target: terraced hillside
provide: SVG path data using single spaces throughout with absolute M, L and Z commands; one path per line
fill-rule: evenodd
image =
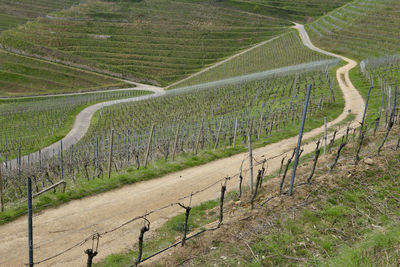
M 0 37 L 0 42 L 7 47 L 21 50 L 40 56 L 86 66 L 96 69 L 123 75 L 129 78 L 156 84 L 166 85 L 178 80 L 238 51 L 287 31 L 292 17 L 284 12 L 277 12 L 265 5 L 257 2 L 229 1 L 187 1 L 183 0 L 171 1 L 154 0 L 140 1 L 115 1 L 88 0 L 83 4 L 40 18 L 17 29 L 3 32 Z M 343 0 L 327 5 L 314 5 L 312 14 L 317 15 L 348 1 Z M 294 5 L 307 7 L 306 2 L 280 1 L 281 4 Z M 303 20 L 300 15 L 296 16 L 299 20 Z
M 309 22 L 316 18 L 317 18 L 334 9 L 341 6 L 350 1 L 351 0 L 333 0 L 329 1 L 313 0 L 248 0 L 232 0 L 228 1 L 236 5 L 242 5 L 242 9 L 245 3 L 253 6 L 253 10 L 258 11 L 268 12 L 268 14 L 275 15 L 279 14 L 281 16 L 293 21 L 302 22 Z
M 400 85 L 400 55 L 398 54 L 396 55 L 380 57 L 376 58 L 377 57 L 372 57 L 362 61 L 360 64 L 361 66 L 361 70 L 365 77 L 369 80 L 371 84 L 378 84 L 387 87 L 394 87 Z
M 208 88 L 179 89 L 168 91 L 164 96 L 134 103 L 126 103 L 103 108 L 94 118 L 86 136 L 76 145 L 76 149 L 86 150 L 94 145 L 94 141 L 98 138 L 103 151 L 108 151 L 110 132 L 114 130 L 116 137 L 114 141 L 116 155 L 120 156 L 122 161 L 136 158 L 135 163 L 138 167 L 146 161 L 146 141 L 152 131 L 153 139 L 149 155 L 149 162 L 155 162 L 160 159 L 166 160 L 174 154 L 179 154 L 230 147 L 234 143 L 239 147 L 247 143 L 247 132 L 251 121 L 254 126 L 254 133 L 258 141 L 268 137 L 268 142 L 273 142 L 284 136 L 292 136 L 296 134 L 305 95 L 305 90 L 307 83 L 313 83 L 312 97 L 309 114 L 310 119 L 308 127 L 312 128 L 321 124 L 324 116 L 334 119 L 340 112 L 343 104 L 341 96 L 336 94 L 337 86 L 328 69 L 323 66 L 313 71 L 301 72 L 266 78 L 261 80 Z
M 17 1 L 13 0 L 0 0 L 0 32 L 9 29 L 14 28 L 28 21 L 36 18 L 40 16 L 44 16 L 49 13 L 55 11 L 68 8 L 71 6 L 80 2 L 80 0 L 21 0 Z
M 323 17 L 308 25 L 307 28 L 314 43 L 319 46 L 330 51 L 340 54 L 344 54 L 360 61 L 371 56 L 381 56 L 394 54 L 400 52 L 400 34 L 399 30 L 400 22 L 400 2 L 396 0 L 357 0 Z
M 0 96 L 10 96 L 29 95 L 70 92 L 77 91 L 86 91 L 97 90 L 103 88 L 120 88 L 132 86 L 116 79 L 93 73 L 83 71 L 58 64 L 54 64 L 44 61 L 17 55 L 0 50 Z
M 95 103 L 118 99 L 129 98 L 148 94 L 150 92 L 133 90 L 118 91 L 91 93 L 77 95 L 50 97 L 42 97 L 0 100 L 0 160 L 5 160 L 5 157 L 12 158 L 16 156 L 18 149 L 24 155 L 42 148 L 59 140 L 67 134 L 70 130 L 77 114 L 85 107 Z
M 173 84 L 172 88 L 188 86 L 220 80 L 238 76 L 260 72 L 264 71 L 308 62 L 319 61 L 326 59 L 330 59 L 331 57 L 313 51 L 303 45 L 297 32 L 293 31 L 282 35 L 251 50 L 212 68 L 206 69 L 205 71 Z

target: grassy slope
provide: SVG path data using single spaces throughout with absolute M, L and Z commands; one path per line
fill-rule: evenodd
M 394 54 L 400 52 L 400 41 L 398 33 L 398 28 L 400 24 L 400 2 L 395 0 L 373 1 L 359 0 L 345 6 L 334 11 L 327 16 L 323 17 L 308 25 L 307 28 L 313 42 L 318 46 L 335 53 L 341 54 L 360 61 L 368 57 Z
M 129 1 L 112 2 L 108 1 L 91 0 L 84 4 L 53 14 L 51 18 L 41 18 L 15 30 L 3 32 L 0 42 L 8 46 L 55 59 L 68 61 L 134 77 L 138 77 L 160 83 L 164 85 L 176 81 L 248 46 L 270 38 L 286 31 L 291 19 L 303 21 L 303 13 L 306 8 L 313 16 L 317 16 L 348 1 L 343 0 L 323 5 L 308 4 L 291 0 L 286 5 L 295 6 L 302 10 L 298 15 L 293 7 L 290 15 L 286 13 L 286 7 L 281 7 L 275 10 L 256 2 L 230 1 L 212 2 L 203 0 L 191 1 L 184 0 L 176 1 L 168 1 L 152 0 L 135 2 Z
M 182 170 L 188 168 L 205 164 L 214 160 L 231 156 L 235 154 L 245 152 L 248 147 L 244 144 L 239 144 L 234 148 L 230 147 L 223 149 L 201 151 L 196 156 L 190 153 L 178 155 L 174 161 L 159 160 L 145 168 L 138 170 L 131 168 L 112 174 L 111 179 L 96 179 L 88 181 L 83 177 L 77 177 L 77 182 L 74 186 L 72 182 L 68 184 L 66 193 L 54 193 L 50 192 L 43 195 L 34 200 L 34 208 L 35 212 L 51 207 L 57 206 L 75 199 L 80 199 L 92 195 L 100 193 L 130 184 L 160 177 L 166 174 Z M 324 124 L 324 116 L 329 121 L 337 117 L 342 111 L 344 105 L 342 94 L 336 94 L 337 101 L 322 112 L 320 112 L 311 120 L 306 124 L 305 131 L 309 131 Z M 283 131 L 274 132 L 269 136 L 267 142 L 263 139 L 253 141 L 253 147 L 257 148 L 297 135 L 299 127 L 298 123 L 288 127 Z M 6 212 L 0 213 L 0 224 L 9 222 L 25 214 L 27 208 L 23 205 L 11 205 L 6 208 Z
M 186 134 L 196 136 L 198 131 L 193 125 L 200 125 L 202 120 L 212 124 L 222 118 L 228 123 L 220 129 L 228 136 L 234 130 L 229 128 L 233 125 L 232 117 L 239 116 L 238 132 L 247 127 L 246 119 L 241 118 L 244 111 L 248 110 L 248 102 L 242 99 L 253 99 L 253 106 L 251 110 L 254 115 L 259 114 L 260 109 L 264 109 L 264 105 L 271 105 L 270 110 L 281 110 L 288 106 L 289 102 L 304 99 L 305 95 L 303 88 L 306 88 L 308 82 L 313 81 L 313 101 L 319 101 L 319 96 L 323 95 L 327 101 L 331 99 L 327 81 L 322 70 L 303 72 L 298 76 L 296 74 L 282 75 L 282 77 L 270 77 L 264 80 L 232 85 L 192 91 L 183 91 L 178 94 L 167 95 L 139 103 L 116 105 L 105 108 L 101 120 L 92 121 L 89 131 L 82 143 L 92 142 L 94 137 L 108 135 L 112 127 L 117 132 L 123 132 L 126 127 L 140 135 L 146 135 L 153 123 L 160 129 L 170 130 L 165 135 L 169 140 L 174 140 L 175 130 L 175 124 L 180 117 L 184 118 L 181 123 L 184 128 L 189 129 Z M 281 93 L 290 91 L 297 76 L 296 86 L 298 93 L 294 99 L 286 94 Z M 226 145 L 226 138 L 220 139 L 220 146 Z M 208 130 L 205 130 L 205 136 L 211 140 Z M 334 77 L 333 68 L 330 77 Z M 303 106 L 299 104 L 299 111 Z M 267 122 L 272 119 L 266 118 Z M 278 100 L 273 103 L 273 99 Z M 142 118 L 152 118 L 148 120 Z M 263 133 L 259 133 L 262 138 Z M 174 143 L 171 141 L 170 146 Z
M 375 159 L 372 167 L 363 163 L 355 169 L 344 164 L 335 176 L 336 182 L 332 185 L 324 184 L 309 191 L 312 205 L 276 215 L 276 211 L 268 211 L 259 215 L 257 220 L 243 223 L 239 228 L 231 225 L 224 229 L 222 233 L 215 235 L 213 233 L 204 240 L 193 240 L 189 249 L 172 257 L 162 258 L 162 265 L 168 263 L 173 265 L 188 261 L 196 266 L 235 265 L 258 266 L 280 265 L 291 266 L 303 265 L 330 266 L 393 266 L 398 264 L 400 241 L 398 235 L 400 228 L 397 198 L 400 188 L 396 178 L 400 173 L 398 152 L 387 151 L 387 154 Z M 350 42 L 342 45 L 335 35 L 323 40 L 319 39 L 318 44 L 337 53 L 342 53 L 360 60 L 371 55 L 382 55 L 382 53 L 394 53 L 398 50 L 384 47 L 383 52 L 375 47 L 379 44 L 368 42 L 366 50 L 361 51 L 360 44 Z M 161 242 L 151 240 L 145 252 L 148 255 L 160 248 L 174 236 L 180 234 L 178 225 L 184 219 L 181 215 L 170 220 L 157 234 Z M 119 266 L 130 263 L 137 253 L 133 251 L 128 254 L 111 255 L 98 266 Z M 356 68 L 351 73 L 351 80 L 365 98 L 370 85 L 360 72 L 360 68 Z M 380 93 L 372 93 L 367 122 L 372 123 L 379 108 Z M 203 215 L 215 213 L 215 202 L 210 202 L 211 210 L 207 210 L 203 203 L 201 211 L 193 214 L 194 218 L 204 217 L 204 224 L 211 218 Z M 367 146 L 376 148 L 379 143 L 376 139 L 370 139 Z M 346 157 L 352 157 L 355 148 L 346 148 Z M 175 225 L 175 229 L 169 229 L 170 236 L 162 231 L 171 224 Z M 247 240 L 236 236 L 239 230 Z M 259 223 L 269 221 L 268 227 Z M 196 255 L 195 261 L 191 261 L 192 255 Z M 398 129 L 396 134 L 392 133 L 397 141 Z M 386 12 L 393 9 L 386 7 Z M 203 225 L 197 221 L 195 225 Z M 303 200 L 301 195 L 297 200 Z M 252 230 L 258 234 L 252 235 Z M 378 37 L 382 33 L 376 32 Z M 215 247 L 214 251 L 209 249 Z M 259 232 L 261 227 L 263 232 Z
M 39 60 L 17 55 L 0 50 L 0 96 L 10 96 L 31 95 L 44 94 L 61 93 L 81 91 L 89 91 L 107 88 L 122 88 L 132 86 L 113 78 L 89 72 L 83 71 L 58 64 L 49 63 L 45 61 Z
M 95 90 L 105 88 L 125 87 L 126 84 L 114 79 L 107 77 L 66 67 L 61 65 L 49 64 L 46 62 L 19 56 L 0 50 L 0 96 L 13 96 L 39 94 L 62 93 L 66 92 Z M 79 0 L 23 0 L 19 1 L 7 0 L 0 0 L 0 32 L 7 30 L 14 30 L 20 26 L 39 17 L 44 17 L 49 13 L 69 8 L 74 5 L 78 4 Z
M 63 9 L 68 8 L 73 5 L 79 3 L 79 0 L 22 0 L 18 1 L 8 0 L 0 0 L 0 32 L 7 29 L 14 28 L 26 22 L 26 21 L 34 19 L 40 16 L 43 16 L 51 12 Z
M 123 92 L 105 92 L 101 93 L 85 94 L 74 96 L 67 96 L 34 98 L 12 99 L 0 100 L 0 142 L 2 146 L 0 149 L 0 161 L 5 160 L 4 156 L 7 155 L 9 160 L 17 156 L 17 147 L 21 147 L 21 154 L 25 155 L 47 146 L 60 140 L 70 131 L 77 115 L 85 108 L 93 104 L 111 100 L 127 98 L 144 95 L 150 93 L 145 91 L 125 91 Z M 7 146 L 4 142 L 8 142 Z
M 55 14 L 58 19 L 42 18 L 15 31 L 3 32 L 1 42 L 9 46 L 43 55 L 51 54 L 52 57 L 128 75 L 155 80 L 162 84 L 177 80 L 189 73 L 200 69 L 206 65 L 241 49 L 282 32 L 289 23 L 281 19 L 248 14 L 236 9 L 227 9 L 205 1 L 194 2 L 188 1 L 165 1 L 155 0 L 136 2 L 127 1 L 113 2 L 90 0 L 86 4 Z
M 178 83 L 172 87 L 174 88 L 188 86 L 213 81 L 254 73 L 277 68 L 326 59 L 330 59 L 332 58 L 313 51 L 303 45 L 298 35 L 297 31 L 292 31 L 278 37 L 278 38 L 262 45 L 254 49 L 236 57 L 218 66 L 208 70 L 198 75 Z
M 211 231 L 202 237 L 191 240 L 185 248 L 177 248 L 170 257 L 164 254 L 155 261 L 151 261 L 150 265 L 176 265 L 184 263 L 193 266 L 286 266 L 310 265 L 315 266 L 393 266 L 397 264 L 400 242 L 399 234 L 400 228 L 400 213 L 397 208 L 400 185 L 397 178 L 400 174 L 400 157 L 398 152 L 387 147 L 383 155 L 374 157 L 372 165 L 362 161 L 357 167 L 351 164 L 356 146 L 354 142 L 348 145 L 343 154 L 337 170 L 327 175 L 326 165 L 333 161 L 334 155 L 320 159 L 314 184 L 297 188 L 293 198 L 281 197 L 268 203 L 265 207 L 251 212 L 246 198 L 239 206 L 232 203 L 237 200 L 237 195 L 234 191 L 228 196 L 225 211 L 226 224 L 218 231 Z M 171 243 L 176 237 L 182 235 L 181 225 L 184 218 L 183 213 L 171 219 L 162 227 L 154 233 L 152 238 L 145 242 L 145 257 Z M 218 210 L 218 201 L 211 201 L 194 208 L 192 221 L 188 222 L 193 233 L 211 221 L 217 220 Z M 133 252 L 111 255 L 97 266 L 128 266 L 137 255 L 136 246 Z M 370 156 L 380 143 L 383 137 L 383 130 L 377 138 L 369 137 L 363 150 L 363 157 Z M 259 193 L 259 202 L 274 194 L 278 180 L 274 179 L 266 183 Z M 299 168 L 298 177 L 306 177 L 311 167 L 310 161 Z M 392 147 L 396 145 L 399 131 L 398 127 L 392 134 L 387 146 Z M 232 212 L 233 206 L 236 211 Z
M 273 0 L 230 0 L 228 4 L 240 6 L 246 6 L 251 7 L 253 11 L 260 12 L 267 12 L 272 15 L 277 14 L 288 19 L 292 21 L 305 22 L 311 21 L 317 18 L 334 9 L 343 5 L 352 0 L 333 0 L 329 1 L 311 0 L 281 0 L 277 1 Z
M 329 51 L 343 55 L 356 60 L 360 62 L 366 58 L 383 56 L 396 54 L 400 52 L 400 45 L 397 28 L 400 24 L 399 14 L 400 2 L 391 0 L 375 1 L 357 0 L 337 9 L 309 24 L 306 27 L 313 43 L 317 46 Z M 397 68 L 392 69 L 384 67 L 375 71 L 375 74 L 373 83 L 375 86 L 372 91 L 369 109 L 376 114 L 370 117 L 368 123 L 371 123 L 377 116 L 381 100 L 381 87 L 378 79 L 380 75 L 392 76 L 387 78 L 385 82 L 396 84 L 399 78 Z M 358 66 L 350 72 L 352 82 L 365 99 L 371 85 L 360 71 L 360 67 Z

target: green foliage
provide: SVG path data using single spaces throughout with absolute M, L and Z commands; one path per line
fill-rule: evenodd
M 177 236 L 182 236 L 184 224 L 185 214 L 182 213 L 169 219 L 164 225 L 157 229 L 153 239 L 146 242 L 144 252 L 144 256 L 150 255 L 170 245 Z M 197 206 L 192 207 L 189 217 L 188 223 L 189 233 L 200 226 L 205 225 L 216 220 L 218 216 L 210 213 L 206 214 L 206 212 L 217 206 L 218 201 L 214 200 L 204 202 Z M 137 256 L 136 245 L 134 249 L 126 253 L 118 254 L 112 254 L 106 257 L 107 258 L 103 261 L 94 265 L 98 267 L 123 266 L 128 266 L 132 264 L 133 260 Z
M 168 1 L 162 0 L 132 1 L 113 1 L 89 0 L 84 3 L 43 17 L 14 29 L 3 32 L 0 36 L 0 42 L 10 48 L 14 48 L 45 57 L 87 66 L 100 71 L 117 74 L 122 74 L 126 77 L 156 84 L 166 85 L 179 80 L 199 70 L 250 46 L 288 31 L 292 20 L 306 20 L 311 16 L 317 16 L 346 2 L 348 0 L 332 1 L 323 0 L 323 4 L 309 4 L 303 1 L 290 0 L 286 5 L 281 5 L 274 1 L 241 1 L 231 0 L 227 1 L 185 0 Z M 302 10 L 296 13 L 296 9 Z
M 43 16 L 51 12 L 63 9 L 68 8 L 73 5 L 79 3 L 79 0 L 42 0 L 38 1 L 32 0 L 22 0 L 18 1 L 12 0 L 0 0 L 0 5 L 1 9 L 0 16 L 0 32 L 7 29 L 14 28 L 26 22 L 26 21 L 34 19 L 40 16 Z
M 400 190 L 400 185 L 396 178 L 400 173 L 399 156 L 393 151 L 388 154 L 376 159 L 376 163 L 367 169 L 360 166 L 351 178 L 347 177 L 347 172 L 344 170 L 337 179 L 347 181 L 331 188 L 325 185 L 317 186 L 303 193 L 317 192 L 316 196 L 309 195 L 310 204 L 305 207 L 296 206 L 296 209 L 289 209 L 276 213 L 274 205 L 267 209 L 270 215 L 260 215 L 252 221 L 248 221 L 245 228 L 233 225 L 234 230 L 225 234 L 217 235 L 215 243 L 219 242 L 218 249 L 205 253 L 195 248 L 190 252 L 198 256 L 190 262 L 194 266 L 201 266 L 206 263 L 210 265 L 221 262 L 225 265 L 229 262 L 246 266 L 296 266 L 300 265 L 305 266 L 394 266 L 398 263 L 400 240 L 400 225 L 398 221 L 400 214 L 397 201 L 387 201 L 396 197 Z M 251 230 L 256 232 L 250 235 L 242 235 L 242 239 L 226 237 L 238 234 L 238 228 L 241 234 Z M 381 175 L 369 176 L 370 172 L 386 174 L 390 173 L 391 179 L 379 179 Z M 182 258 L 186 260 L 189 254 L 185 254 Z M 221 255 L 225 256 L 226 260 L 221 261 Z M 299 195 L 297 204 L 302 202 Z
M 68 96 L 44 97 L 13 99 L 0 100 L 0 160 L 4 160 L 6 156 L 10 160 L 16 156 L 20 147 L 22 155 L 28 154 L 62 139 L 70 130 L 78 113 L 86 107 L 95 103 L 111 100 L 134 97 L 144 95 L 150 93 L 145 91 L 127 90 L 121 91 L 83 94 Z
M 123 88 L 130 85 L 113 78 L 64 66 L 59 64 L 53 64 L 45 61 L 12 54 L 0 49 L 0 96 L 13 96 L 30 95 L 60 93 L 64 93 L 80 91 L 88 91 L 97 90 L 103 88 Z
M 314 127 L 315 116 L 331 116 L 330 112 L 342 105 L 340 95 L 336 96 L 339 102 L 333 103 L 331 95 L 336 89 L 336 85 L 330 83 L 329 73 L 322 71 L 312 71 L 269 78 L 264 80 L 248 82 L 211 88 L 176 91 L 172 91 L 164 96 L 137 103 L 129 103 L 111 106 L 103 109 L 101 116 L 98 112 L 93 120 L 87 135 L 82 139 L 81 144 L 91 143 L 97 136 L 105 141 L 112 129 L 125 135 L 131 132 L 136 134 L 129 138 L 139 152 L 143 152 L 145 148 L 144 144 L 149 136 L 152 124 L 156 125 L 154 145 L 157 149 L 151 157 L 155 158 L 168 157 L 174 150 L 174 142 L 177 126 L 181 127 L 180 131 L 179 150 L 194 151 L 193 141 L 197 140 L 201 129 L 201 137 L 199 141 L 199 149 L 213 149 L 216 142 L 216 134 L 221 123 L 221 131 L 218 143 L 218 147 L 227 147 L 232 145 L 235 121 L 238 117 L 236 146 L 246 142 L 245 134 L 249 126 L 249 121 L 254 120 L 257 139 L 267 138 L 267 143 L 273 143 L 275 136 L 270 134 L 282 127 L 281 135 L 293 136 L 297 130 L 296 126 L 299 121 L 299 114 L 302 110 L 306 84 L 310 81 L 313 85 L 312 96 L 307 126 Z M 115 144 L 124 145 L 124 138 L 120 138 Z M 144 153 L 139 153 L 142 160 Z M 203 120 L 203 128 L 200 127 Z
M 279 36 L 275 39 L 269 41 L 257 47 L 226 62 L 181 82 L 174 85 L 173 88 L 188 86 L 208 82 L 225 79 L 238 76 L 289 66 L 313 61 L 317 61 L 331 58 L 331 57 L 315 52 L 304 46 L 297 32 L 293 31 Z
M 397 13 L 400 7 L 399 1 L 395 0 L 375 0 L 371 1 L 367 0 L 361 0 L 352 2 L 336 10 L 308 25 L 307 28 L 311 38 L 316 45 L 327 50 L 356 59 L 360 61 L 371 56 L 379 56 L 395 54 L 400 52 L 400 42 L 397 35 L 400 22 L 400 18 Z

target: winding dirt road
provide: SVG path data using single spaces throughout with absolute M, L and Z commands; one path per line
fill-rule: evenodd
M 166 93 L 163 89 L 154 86 L 137 83 L 129 81 L 124 81 L 136 86 L 133 88 L 116 89 L 107 91 L 107 92 L 120 91 L 134 90 L 141 91 L 148 91 L 153 92 L 153 94 L 123 99 L 113 100 L 105 102 L 98 103 L 90 106 L 84 109 L 79 113 L 75 119 L 73 126 L 69 133 L 62 139 L 63 146 L 63 150 L 67 149 L 78 142 L 82 138 L 83 138 L 89 128 L 91 120 L 94 114 L 99 110 L 105 107 L 121 103 L 141 101 L 147 99 L 158 97 Z M 60 147 L 60 141 L 41 149 L 41 157 L 43 158 L 51 156 L 54 151 L 58 151 Z M 39 151 L 29 154 L 29 161 L 39 161 Z M 13 169 L 17 167 L 17 158 L 9 161 L 10 165 Z M 21 164 L 28 164 L 28 155 L 21 157 Z M 72 95 L 78 95 L 83 93 L 72 93 L 68 94 L 64 94 L 61 96 Z
M 130 219 L 146 212 L 176 201 L 181 197 L 203 188 L 226 176 L 233 176 L 238 172 L 240 164 L 247 154 L 243 153 L 224 159 L 219 160 L 200 166 L 173 173 L 160 178 L 138 183 L 98 195 L 70 202 L 57 208 L 48 209 L 34 216 L 34 235 L 35 261 L 51 256 L 75 244 L 96 231 L 101 232 L 111 229 Z M 27 229 L 26 217 L 22 217 L 17 220 L 8 224 L 0 226 L 0 266 L 23 266 L 27 261 Z M 362 98 L 352 84 L 349 78 L 349 71 L 357 65 L 355 61 L 336 55 L 349 64 L 337 70 L 337 78 L 346 102 L 344 112 L 327 126 L 332 127 L 345 119 L 350 109 L 356 116 L 356 120 L 361 120 L 364 103 Z M 99 249 L 99 255 L 95 257 L 95 262 L 104 259 L 107 255 L 128 250 L 137 239 L 140 227 L 144 223 L 140 221 L 123 227 L 101 238 Z M 43 266 L 85 266 L 86 256 L 83 251 L 92 245 L 87 243 L 67 252 L 59 257 L 39 265 Z M 293 137 L 255 150 L 253 154 L 257 159 L 264 155 L 269 158 L 292 149 L 296 145 L 297 137 Z M 153 231 L 169 218 L 184 210 L 176 206 L 148 216 Z M 193 197 L 192 206 L 218 196 L 221 186 L 217 185 Z M 296 28 L 299 32 L 305 45 L 316 51 L 327 54 L 332 55 L 313 46 L 303 26 L 297 24 Z M 278 169 L 280 165 L 280 157 L 268 161 L 268 171 L 272 172 Z M 324 132 L 324 126 L 304 134 L 304 140 L 314 137 Z M 314 150 L 314 143 L 304 144 L 305 154 Z M 233 190 L 236 184 L 236 179 L 234 184 L 228 183 L 228 188 Z

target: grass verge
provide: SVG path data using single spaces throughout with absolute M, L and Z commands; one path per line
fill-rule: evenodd
M 201 237 L 189 242 L 185 248 L 178 248 L 168 255 L 164 254 L 156 260 L 149 263 L 153 266 L 178 265 L 185 263 L 191 266 L 350 266 L 397 266 L 400 244 L 400 213 L 398 208 L 400 184 L 397 178 L 400 174 L 400 153 L 391 149 L 398 137 L 393 136 L 382 156 L 376 156 L 371 154 L 382 141 L 383 131 L 376 138 L 370 137 L 365 145 L 363 157 L 374 157 L 373 162 L 361 161 L 357 167 L 352 164 L 356 142 L 349 143 L 335 172 L 328 173 L 325 165 L 333 160 L 334 154 L 321 159 L 315 182 L 311 185 L 297 188 L 294 197 L 281 196 L 270 202 L 264 207 L 251 211 L 249 205 L 242 201 L 241 207 L 242 213 L 235 211 L 238 215 L 230 215 L 231 211 L 225 217 L 229 218 L 220 230 L 209 232 Z M 260 191 L 260 200 L 266 199 L 271 193 L 278 180 L 274 179 Z M 112 254 L 98 266 L 126 266 L 114 264 Z M 308 172 L 311 165 L 310 163 L 299 169 L 299 173 Z M 232 210 L 232 206 L 228 204 L 224 210 Z
M 121 187 L 125 185 L 160 177 L 164 175 L 192 167 L 202 165 L 215 160 L 229 157 L 233 155 L 247 151 L 247 144 L 239 144 L 234 148 L 230 147 L 225 149 L 202 151 L 198 155 L 188 154 L 181 155 L 174 161 L 159 160 L 150 165 L 145 169 L 143 168 L 136 170 L 132 168 L 113 174 L 110 179 L 97 179 L 88 181 L 80 177 L 75 185 L 69 184 L 70 189 L 63 193 L 54 193 L 50 192 L 34 200 L 34 211 L 37 212 L 49 207 L 54 207 L 75 199 L 79 199 Z M 343 104 L 343 99 L 340 98 L 328 108 L 311 119 L 307 121 L 305 131 L 309 131 L 322 125 L 325 117 L 330 120 L 336 117 L 342 112 Z M 298 135 L 299 125 L 292 125 L 282 131 L 276 132 L 266 139 L 254 140 L 253 145 L 254 149 Z M 22 204 L 8 207 L 6 211 L 0 213 L 0 225 L 11 221 L 26 213 L 26 207 Z

